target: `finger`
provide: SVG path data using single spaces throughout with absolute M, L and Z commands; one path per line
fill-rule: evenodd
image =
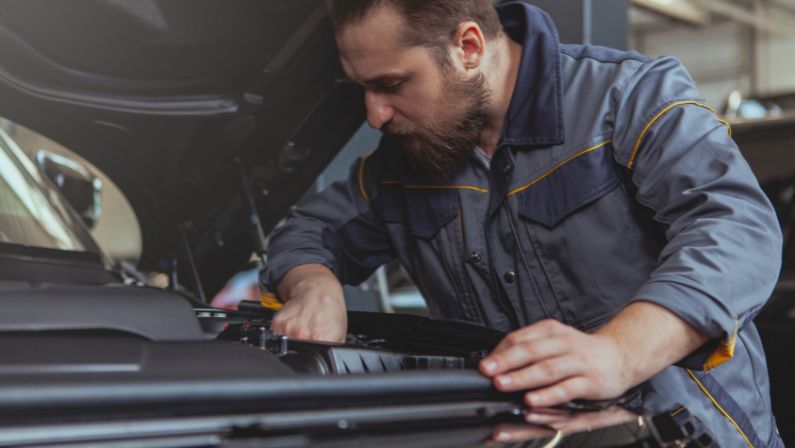
M 516 442 L 527 441 L 551 436 L 555 434 L 556 431 L 536 426 L 513 424 L 501 424 L 492 433 L 492 437 L 491 442 Z
M 525 414 L 525 420 L 531 424 L 557 428 L 558 426 L 572 418 L 570 417 L 572 416 L 551 413 L 535 412 L 531 411 Z
M 280 335 L 285 333 L 285 322 L 284 322 L 276 316 L 272 321 L 271 324 L 271 329 L 275 334 L 279 334 Z
M 576 356 L 561 356 L 542 360 L 520 370 L 497 376 L 494 381 L 495 386 L 499 390 L 505 392 L 511 392 L 521 390 L 530 390 L 537 389 L 559 383 L 563 380 L 582 373 L 585 367 Z
M 585 398 L 590 391 L 591 382 L 586 377 L 578 376 L 560 382 L 548 387 L 530 392 L 525 395 L 525 402 L 532 408 L 540 408 L 556 406 L 563 404 L 574 399 Z
M 559 321 L 552 319 L 547 319 L 525 327 L 510 333 L 494 348 L 493 353 L 519 343 L 530 340 L 548 337 L 565 332 L 569 327 Z
M 580 414 L 575 414 L 568 419 L 549 423 L 548 426 L 552 427 L 558 430 L 563 430 L 569 433 L 586 431 L 595 428 L 603 428 L 611 426 L 616 426 L 625 423 L 637 420 L 638 416 L 630 412 L 620 408 L 614 408 L 603 411 Z
M 328 328 L 326 329 L 321 329 L 311 334 L 310 339 L 312 340 L 325 342 L 336 343 L 341 343 L 345 341 L 347 335 L 341 337 L 338 330 L 333 328 Z
M 480 363 L 482 373 L 488 376 L 492 376 L 520 368 L 545 359 L 565 353 L 568 347 L 568 341 L 560 338 L 552 337 L 552 338 L 527 341 L 514 345 L 505 350 L 491 355 Z

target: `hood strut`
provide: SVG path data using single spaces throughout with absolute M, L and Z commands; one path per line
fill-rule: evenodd
M 183 225 L 178 225 L 178 229 L 185 254 L 186 259 L 187 259 L 196 289 L 196 293 L 199 295 L 199 299 L 204 303 L 208 303 L 200 279 L 188 238 Z
M 248 212 L 252 243 L 259 260 L 260 268 L 264 267 L 267 254 L 266 246 L 267 246 L 265 234 L 260 220 L 255 200 L 251 192 L 248 178 L 242 165 L 239 158 L 235 158 L 235 163 L 238 169 L 242 187 L 245 204 Z

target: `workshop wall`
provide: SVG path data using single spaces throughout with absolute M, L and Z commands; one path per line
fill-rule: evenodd
M 737 90 L 747 97 L 795 91 L 795 14 L 783 13 L 773 9 L 765 10 L 769 16 L 780 15 L 780 19 L 767 27 L 763 21 L 756 25 L 716 14 L 712 15 L 708 23 L 701 25 L 687 24 L 647 13 L 638 8 L 633 8 L 631 19 L 630 47 L 640 52 L 651 56 L 672 55 L 678 57 L 686 66 L 698 84 L 703 97 L 714 106 L 721 108 L 730 92 Z M 781 26 L 786 21 L 792 21 L 792 27 Z M 766 2 L 757 2 L 764 10 Z
M 727 21 L 722 23 L 705 27 L 675 26 L 646 26 L 637 28 L 633 33 L 632 44 L 637 51 L 652 56 L 672 55 L 680 59 L 687 68 L 697 83 L 702 96 L 713 106 L 721 107 L 729 93 L 736 89 L 746 93 L 752 91 L 754 71 L 752 62 L 754 49 L 751 32 L 746 26 Z
M 769 35 L 761 36 L 757 44 L 757 53 L 759 57 L 757 67 L 760 93 L 768 94 L 795 91 L 795 29 L 792 36 L 781 35 Z

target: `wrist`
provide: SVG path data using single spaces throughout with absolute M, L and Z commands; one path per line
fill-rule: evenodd
M 611 366 L 610 369 L 615 376 L 612 380 L 616 381 L 622 385 L 623 389 L 628 389 L 636 385 L 645 380 L 638 368 L 639 364 L 632 355 L 635 351 L 631 345 L 626 344 L 624 340 L 617 335 L 609 332 L 597 332 L 592 335 L 602 341 L 603 352 L 598 355 L 604 360 L 605 365 Z
M 331 270 L 324 265 L 320 264 L 308 264 L 297 266 L 289 270 L 284 276 L 278 285 L 279 296 L 285 302 L 310 296 L 318 296 L 331 294 L 342 296 L 342 287 L 336 277 Z

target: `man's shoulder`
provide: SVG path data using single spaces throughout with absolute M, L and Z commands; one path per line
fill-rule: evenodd
M 599 63 L 606 64 L 623 64 L 628 63 L 632 65 L 643 64 L 653 59 L 634 51 L 625 51 L 607 47 L 592 45 L 568 44 L 561 44 L 560 48 L 562 56 L 566 57 L 573 61 Z
M 676 58 L 668 56 L 653 58 L 634 51 L 624 51 L 606 47 L 587 45 L 568 45 L 561 45 L 561 72 L 566 98 L 575 104 L 581 104 L 582 98 L 589 98 L 594 101 L 601 101 L 606 107 L 628 92 L 642 93 L 644 97 L 648 97 L 651 103 L 657 103 L 657 97 L 665 101 L 670 98 L 692 97 L 697 94 L 692 91 L 693 83 L 686 70 Z
M 627 81 L 646 66 L 653 64 L 654 59 L 633 51 L 624 51 L 606 47 L 590 45 L 578 45 L 566 44 L 561 46 L 561 73 L 568 99 L 578 103 L 586 96 L 594 99 L 594 92 L 603 92 L 605 96 L 613 94 L 616 87 L 620 89 L 625 85 Z

